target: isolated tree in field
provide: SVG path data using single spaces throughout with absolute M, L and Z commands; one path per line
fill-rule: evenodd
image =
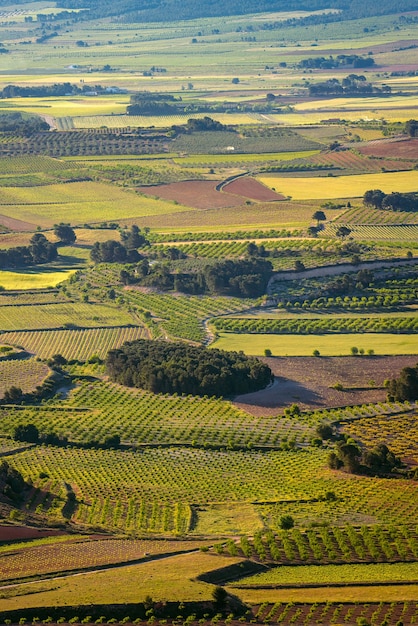
M 335 233 L 337 237 L 343 240 L 350 235 L 351 231 L 352 233 L 351 229 L 345 226 L 340 226 L 336 231 L 336 233 Z
M 319 230 L 320 226 L 320 222 L 325 221 L 327 219 L 325 214 L 324 211 L 320 210 L 316 210 L 312 216 L 312 220 L 313 219 L 317 221 L 317 227 Z
M 65 245 L 70 245 L 76 241 L 76 235 L 74 230 L 69 224 L 62 223 L 54 225 L 54 233 L 61 243 Z
M 279 525 L 282 530 L 289 530 L 294 527 L 294 520 L 292 516 L 288 515 L 284 515 L 283 517 L 282 515 L 279 521 Z

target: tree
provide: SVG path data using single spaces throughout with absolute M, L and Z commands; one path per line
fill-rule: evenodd
M 336 231 L 336 233 L 335 233 L 337 237 L 343 240 L 350 235 L 351 231 L 352 233 L 351 229 L 346 226 L 340 226 Z
M 364 193 L 363 198 L 363 203 L 368 206 L 372 206 L 378 209 L 382 208 L 382 203 L 385 196 L 384 192 L 379 189 L 369 190 Z
M 23 396 L 23 392 L 21 388 L 16 386 L 11 386 L 10 388 L 5 390 L 3 398 L 5 403 L 13 403 L 20 402 Z
M 18 441 L 30 443 L 37 443 L 39 440 L 39 432 L 36 426 L 32 424 L 28 424 L 24 425 L 22 424 L 15 427 L 13 437 L 15 441 Z
M 284 530 L 289 530 L 294 527 L 294 520 L 292 516 L 288 515 L 285 515 L 280 517 L 279 524 L 280 528 Z
M 233 83 L 231 84 L 239 84 L 240 80 L 238 77 L 234 77 L 231 82 Z
M 318 210 L 316 211 L 315 211 L 311 218 L 317 221 L 317 227 L 319 230 L 320 226 L 320 222 L 322 221 L 326 221 L 327 218 L 323 210 Z
M 54 233 L 61 243 L 65 245 L 69 245 L 73 244 L 76 240 L 76 235 L 74 229 L 68 224 L 62 222 L 59 224 L 54 224 Z

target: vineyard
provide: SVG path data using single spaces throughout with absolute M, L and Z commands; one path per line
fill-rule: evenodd
M 103 359 L 106 357 L 108 351 L 121 346 L 124 342 L 147 337 L 144 327 L 134 326 L 123 327 L 88 329 L 56 330 L 47 330 L 31 332 L 7 332 L 2 335 L 2 340 L 10 344 L 23 346 L 25 349 L 43 359 L 47 359 L 56 354 L 60 354 L 66 358 L 84 361 L 95 355 Z
M 106 304 L 72 303 L 68 303 L 12 305 L 0 307 L 0 330 L 7 331 L 46 329 L 58 329 L 65 326 L 72 327 L 95 327 L 128 325 L 133 323 L 132 316 L 126 311 L 114 305 Z
M 245 319 L 218 318 L 212 322 L 217 331 L 236 333 L 290 334 L 305 335 L 332 333 L 368 333 L 372 332 L 381 333 L 418 333 L 418 317 L 364 317 L 338 318 L 327 316 L 323 319 L 259 319 L 255 320 Z
M 35 447 L 16 456 L 13 464 L 25 476 L 45 475 L 49 478 L 35 480 L 38 489 L 33 498 L 33 505 L 51 519 L 60 518 L 65 496 L 64 482 L 71 485 L 77 497 L 77 505 L 72 518 L 79 523 L 106 528 L 125 530 L 131 533 L 144 531 L 172 533 L 182 533 L 193 530 L 191 505 L 196 506 L 197 523 L 193 522 L 199 534 L 199 507 L 212 502 L 250 502 L 261 517 L 273 529 L 278 528 L 281 516 L 289 513 L 298 524 L 304 525 L 309 521 L 327 521 L 333 524 L 358 523 L 360 519 L 388 524 L 415 523 L 417 512 L 417 482 L 402 479 L 393 481 L 377 478 L 355 477 L 355 490 L 351 476 L 335 477 L 325 466 L 326 453 L 321 451 L 267 452 L 209 451 L 186 448 L 150 448 L 139 451 L 105 451 L 43 447 Z M 336 493 L 336 501 L 328 502 L 324 496 L 329 489 Z M 223 479 L 228 472 L 228 482 Z
M 4 392 L 13 386 L 21 388 L 24 393 L 33 391 L 37 386 L 41 384 L 50 373 L 49 368 L 44 364 L 32 359 L 27 360 L 0 360 L 0 395 L 3 396 Z

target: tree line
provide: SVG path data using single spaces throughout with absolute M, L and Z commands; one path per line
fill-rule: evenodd
M 206 264 L 198 271 L 191 273 L 172 272 L 167 264 L 161 263 L 151 266 L 146 258 L 129 271 L 125 269 L 121 271 L 120 277 L 123 284 L 139 284 L 164 291 L 173 290 L 195 295 L 208 294 L 241 297 L 258 297 L 264 294 L 269 280 L 273 272 L 273 267 L 270 261 L 258 258 L 230 260 L 229 259 L 212 264 Z
M 362 75 L 351 74 L 339 81 L 337 78 L 332 78 L 322 82 L 309 85 L 309 94 L 313 96 L 363 96 L 389 94 L 391 93 L 391 87 L 385 84 L 380 88 L 375 86 L 367 81 L 366 77 Z
M 392 192 L 388 194 L 379 189 L 375 189 L 366 191 L 363 197 L 363 201 L 365 205 L 378 209 L 397 211 L 403 211 L 414 212 L 418 211 L 418 193 L 410 192 L 408 193 Z
M 109 351 L 106 362 L 106 371 L 112 381 L 131 387 L 137 387 L 156 393 L 185 394 L 215 396 L 219 397 L 251 392 L 265 387 L 272 381 L 272 373 L 269 367 L 254 357 L 247 357 L 243 353 L 229 352 L 188 345 L 183 343 L 167 343 L 141 339 L 131 342 L 125 343 L 121 348 Z

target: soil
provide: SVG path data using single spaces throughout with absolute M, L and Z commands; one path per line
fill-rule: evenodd
M 251 177 L 240 177 L 223 186 L 223 191 L 229 194 L 234 194 L 260 202 L 265 202 L 285 200 L 284 196 L 275 192 Z
M 348 357 L 292 357 L 262 358 L 267 363 L 276 377 L 274 383 L 266 389 L 258 392 L 237 396 L 234 401 L 235 405 L 255 416 L 274 415 L 282 411 L 283 407 L 296 403 L 303 409 L 317 409 L 386 401 L 386 391 L 382 386 L 384 381 L 398 376 L 402 368 L 416 365 L 418 357 L 414 356 L 369 357 L 369 356 Z M 340 382 L 346 390 L 340 391 L 330 387 Z M 368 385 L 369 381 L 374 381 L 373 389 Z
M 67 533 L 54 529 L 46 529 L 23 526 L 11 525 L 0 525 L 0 542 L 43 538 L 45 537 L 62 535 Z
M 11 230 L 20 232 L 25 231 L 33 231 L 36 227 L 35 225 L 30 223 L 9 217 L 4 215 L 0 215 L 0 224 Z
M 185 206 L 200 209 L 222 208 L 239 206 L 243 204 L 243 198 L 239 196 L 235 196 L 230 193 L 226 194 L 216 190 L 216 186 L 222 181 L 198 181 L 186 181 L 166 184 L 150 187 L 139 187 L 137 190 L 142 193 L 157 196 L 163 199 L 175 201 Z
M 386 140 L 372 142 L 367 145 L 358 148 L 361 153 L 368 156 L 386 157 L 397 158 L 401 157 L 418 159 L 418 139 L 411 139 L 405 140 L 387 142 Z

